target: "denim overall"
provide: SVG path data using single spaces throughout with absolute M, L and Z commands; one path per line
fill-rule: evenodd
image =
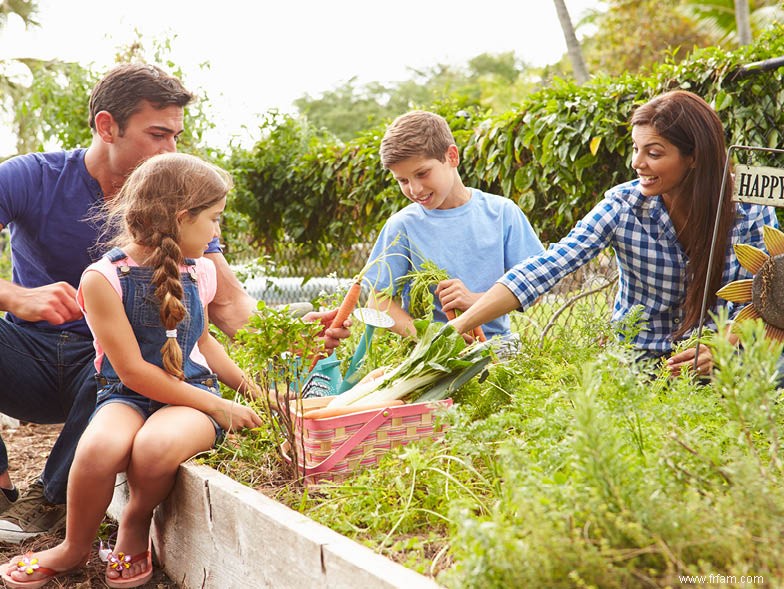
M 148 362 L 163 368 L 161 349 L 166 341 L 166 331 L 161 321 L 159 312 L 160 306 L 152 284 L 153 268 L 132 266 L 122 264 L 116 267 L 121 286 L 123 305 L 144 359 Z M 186 258 L 185 263 L 189 270 L 181 274 L 183 289 L 183 303 L 186 308 L 186 315 L 177 326 L 177 340 L 182 350 L 185 381 L 216 395 L 220 395 L 217 376 L 192 360 L 190 355 L 204 328 L 204 313 L 198 290 L 196 269 L 194 259 Z M 100 370 L 96 377 L 98 385 L 96 412 L 105 404 L 117 402 L 132 406 L 146 419 L 165 404 L 148 398 L 126 387 L 120 380 L 108 357 L 104 356 Z M 114 248 L 105 255 L 112 263 L 128 258 L 120 248 Z M 214 420 L 210 418 L 216 429 L 216 440 L 223 436 L 223 431 Z

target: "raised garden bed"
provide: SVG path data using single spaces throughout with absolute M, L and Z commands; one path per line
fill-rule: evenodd
M 184 588 L 222 589 L 239 588 L 336 588 L 340 587 L 430 589 L 440 587 L 435 582 L 382 556 L 264 495 L 239 483 L 207 466 L 187 463 L 181 466 L 176 485 L 171 495 L 155 512 L 152 535 L 156 560 L 170 578 Z M 109 514 L 117 519 L 127 500 L 127 486 L 120 476 Z

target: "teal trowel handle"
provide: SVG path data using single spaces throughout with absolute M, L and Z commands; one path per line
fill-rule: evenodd
M 373 335 L 375 328 L 374 326 L 366 324 L 365 331 L 362 335 L 350 363 L 348 368 L 338 389 L 339 394 L 351 388 L 359 379 L 355 373 L 361 365 Z

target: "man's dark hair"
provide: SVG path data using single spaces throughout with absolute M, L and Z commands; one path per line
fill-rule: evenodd
M 109 71 L 93 88 L 89 103 L 89 125 L 95 132 L 95 116 L 99 111 L 108 111 L 118 124 L 120 133 L 124 132 L 128 119 L 142 107 L 142 101 L 149 101 L 155 108 L 162 109 L 173 105 L 183 107 L 193 99 L 193 95 L 184 87 L 180 80 L 154 65 L 139 63 L 119 65 Z

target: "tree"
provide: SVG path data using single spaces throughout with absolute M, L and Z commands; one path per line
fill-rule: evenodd
M 411 78 L 403 81 L 390 83 L 372 82 L 361 86 L 354 78 L 315 97 L 307 94 L 295 100 L 294 104 L 300 113 L 306 117 L 311 125 L 328 131 L 343 141 L 349 141 L 361 133 L 413 108 L 431 108 L 448 103 L 454 109 L 489 109 L 497 112 L 508 109 L 534 88 L 536 83 L 531 74 L 532 70 L 515 56 L 513 51 L 497 54 L 483 53 L 471 59 L 465 67 L 440 64 L 421 70 L 410 69 Z
M 757 37 L 774 23 L 784 22 L 784 7 L 780 1 L 776 0 L 683 0 L 681 10 L 686 15 L 696 21 L 697 26 L 718 45 L 744 45 L 750 43 L 752 39 Z
M 34 19 L 38 11 L 38 2 L 35 0 L 0 0 L 0 30 L 6 26 L 9 15 L 14 14 L 21 18 L 26 26 L 37 26 L 40 24 Z
M 735 15 L 738 38 L 739 45 L 747 45 L 751 43 L 752 39 L 752 34 L 750 20 L 749 0 L 734 0 Z
M 682 10 L 683 0 L 607 0 L 607 12 L 591 14 L 589 23 L 595 25 L 597 33 L 582 42 L 586 60 L 593 71 L 613 75 L 642 72 L 655 64 L 669 59 L 676 62 L 683 60 L 694 47 L 703 47 L 713 44 L 713 38 L 698 26 L 694 18 Z
M 588 71 L 583 58 L 581 46 L 577 39 L 573 25 L 564 0 L 553 0 L 555 5 L 559 20 L 567 46 L 567 50 L 576 81 L 580 84 L 585 83 L 589 78 Z

